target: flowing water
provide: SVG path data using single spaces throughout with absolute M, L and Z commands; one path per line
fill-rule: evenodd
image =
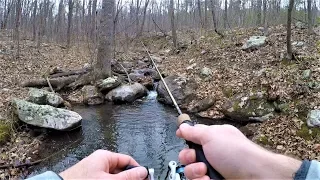
M 184 141 L 175 136 L 177 125 L 176 126 L 177 113 L 174 108 L 162 105 L 156 101 L 156 92 L 151 91 L 146 98 L 129 105 L 119 105 L 107 104 L 99 106 L 90 107 L 84 106 L 76 107 L 75 111 L 79 113 L 83 118 L 81 129 L 69 133 L 53 132 L 49 133 L 49 137 L 44 144 L 41 155 L 48 156 L 56 152 L 59 152 L 48 160 L 33 168 L 31 176 L 48 170 L 60 172 L 71 166 L 97 149 L 105 149 L 130 155 L 141 165 L 150 167 L 155 169 L 155 174 L 157 178 L 164 179 L 166 174 L 169 161 L 173 160 L 178 161 L 178 152 L 185 147 Z M 218 124 L 227 123 L 222 121 L 208 120 L 193 117 L 198 121 L 205 124 Z

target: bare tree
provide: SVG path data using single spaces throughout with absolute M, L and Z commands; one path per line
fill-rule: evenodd
M 35 0 L 33 10 L 33 36 L 32 40 L 35 41 L 36 39 L 37 29 L 37 25 L 36 27 L 37 23 L 36 18 L 37 12 L 38 0 Z
M 15 29 L 15 34 L 14 38 L 16 42 L 17 50 L 16 58 L 19 58 L 20 54 L 20 31 L 21 15 L 21 10 L 22 12 L 21 5 L 21 0 L 17 0 L 16 5 L 16 12 Z
M 308 14 L 307 12 L 308 16 L 308 33 L 311 34 L 312 34 L 313 30 L 312 15 L 312 8 L 311 6 L 312 0 L 307 0 L 307 6 L 308 12 L 307 10 Z
M 288 60 L 292 60 L 293 58 L 292 48 L 291 39 L 291 28 L 292 16 L 292 12 L 294 4 L 294 0 L 290 0 L 289 3 L 288 11 L 287 24 L 287 58 Z
M 72 27 L 73 9 L 74 4 L 73 0 L 69 0 L 68 3 L 69 8 L 68 17 L 68 21 L 67 36 L 67 48 L 70 48 L 71 40 L 71 35 L 72 37 L 71 33 Z
M 227 27 L 228 17 L 228 0 L 225 0 L 224 3 L 224 29 L 228 28 Z
M 145 25 L 146 16 L 147 10 L 150 0 L 146 0 L 145 3 L 145 5 L 143 11 L 143 17 L 142 22 L 140 28 L 140 32 L 139 30 L 138 36 L 141 36 L 143 32 L 143 29 Z
M 199 15 L 199 19 L 201 28 L 204 28 L 204 24 L 202 18 L 201 5 L 201 4 L 200 0 L 197 0 L 197 6 Z
M 210 0 L 211 2 L 211 6 L 212 18 L 214 29 L 214 30 L 219 36 L 224 37 L 224 35 L 220 32 L 217 30 L 217 24 L 215 12 L 215 5 L 213 1 L 214 0 Z
M 113 56 L 113 33 L 114 17 L 114 13 L 115 1 L 113 0 L 103 0 L 102 3 L 102 16 L 100 20 L 100 29 L 98 52 L 97 57 L 97 61 L 95 65 L 94 72 L 95 70 L 95 76 L 99 78 L 109 77 L 112 75 L 111 66 L 111 60 Z
M 174 48 L 177 48 L 177 36 L 175 24 L 174 6 L 174 1 L 172 0 L 170 0 L 170 5 L 169 10 L 171 25 L 172 36 Z
M 257 18 L 256 25 L 260 26 L 261 24 L 261 12 L 262 0 L 257 0 Z
M 91 27 L 91 31 L 92 35 L 91 36 L 93 40 L 93 43 L 96 44 L 96 35 L 97 37 L 96 30 L 96 25 L 97 9 L 97 0 L 93 0 L 92 13 L 92 18 L 91 23 L 92 23 Z

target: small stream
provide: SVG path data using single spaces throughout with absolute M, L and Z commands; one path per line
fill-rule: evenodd
M 173 160 L 178 161 L 178 152 L 185 147 L 184 141 L 175 136 L 177 126 L 176 123 L 177 113 L 174 108 L 160 104 L 156 99 L 156 92 L 151 91 L 148 96 L 141 101 L 137 101 L 129 105 L 120 105 L 106 104 L 99 106 L 83 106 L 75 107 L 75 111 L 79 113 L 83 118 L 82 127 L 71 132 L 50 132 L 49 136 L 42 146 L 43 147 L 40 151 L 41 156 L 45 157 L 57 152 L 60 152 L 48 160 L 33 168 L 30 176 L 49 170 L 60 172 L 73 165 L 91 153 L 98 149 L 105 149 L 130 155 L 142 165 L 154 168 L 157 179 L 164 179 L 166 174 L 169 161 Z M 227 121 L 210 120 L 193 117 L 198 121 L 205 124 L 223 124 Z

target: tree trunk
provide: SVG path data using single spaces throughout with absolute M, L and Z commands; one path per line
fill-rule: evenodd
M 261 12 L 262 0 L 257 0 L 257 18 L 256 25 L 259 26 L 261 25 Z
M 312 34 L 313 30 L 312 18 L 312 14 L 311 1 L 313 0 L 307 0 L 307 4 L 308 14 L 308 33 L 311 34 Z
M 32 40 L 35 41 L 36 39 L 37 30 L 36 27 L 37 22 L 36 21 L 37 8 L 38 4 L 37 5 L 38 0 L 35 0 L 33 10 L 33 36 Z
M 268 26 L 267 17 L 267 0 L 263 0 L 263 16 L 262 23 L 264 26 L 264 35 L 268 34 L 267 33 Z
M 212 18 L 213 22 L 214 30 L 219 36 L 224 37 L 224 35 L 220 32 L 217 30 L 217 23 L 215 15 L 215 8 L 213 0 L 209 0 L 211 1 L 211 6 Z
M 68 4 L 69 8 L 68 17 L 68 21 L 67 36 L 67 47 L 69 50 L 71 43 L 71 35 L 72 25 L 73 11 L 73 7 L 74 3 L 73 0 L 69 0 Z
M 173 44 L 174 48 L 177 48 L 177 36 L 175 24 L 174 9 L 174 0 L 170 0 L 170 5 L 169 9 L 170 15 L 169 15 L 171 23 L 171 28 L 172 34 Z
M 92 18 L 91 23 L 92 23 L 91 28 L 92 38 L 94 46 L 96 43 L 97 34 L 96 33 L 96 23 L 97 7 L 97 0 L 93 0 L 92 13 Z
M 139 33 L 138 32 L 138 36 L 141 36 L 143 32 L 143 30 L 145 23 L 146 16 L 147 10 L 148 5 L 150 0 L 146 0 L 145 2 L 145 6 L 144 9 L 142 22 Z
M 17 49 L 16 59 L 17 58 L 19 58 L 20 54 L 20 29 L 21 13 L 21 0 L 17 0 L 16 5 L 16 11 L 15 28 L 15 38 Z
M 204 28 L 207 29 L 208 27 L 208 9 L 207 11 L 208 7 L 208 0 L 205 0 L 204 15 L 205 13 L 204 18 Z
M 292 16 L 292 12 L 294 5 L 294 0 L 290 0 L 289 3 L 288 11 L 287 28 L 287 59 L 289 60 L 293 60 L 292 46 L 291 41 L 291 28 Z
M 225 0 L 224 4 L 225 2 L 224 13 L 224 29 L 227 29 L 228 16 L 227 12 L 228 14 L 228 0 Z
M 200 26 L 202 30 L 203 26 L 204 28 L 203 23 L 201 10 L 201 5 L 200 0 L 197 0 L 197 5 L 199 16 Z
M 114 13 L 115 1 L 113 0 L 103 0 L 102 3 L 102 16 L 100 22 L 100 27 L 99 32 L 100 30 L 99 43 L 97 61 L 94 69 L 96 78 L 102 78 L 109 77 L 112 75 L 111 68 L 111 62 L 113 55 L 113 33 L 114 17 Z

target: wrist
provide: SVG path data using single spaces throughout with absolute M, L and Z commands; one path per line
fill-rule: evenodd
M 296 173 L 300 167 L 302 163 L 302 162 L 293 158 L 282 155 L 269 152 L 263 149 L 262 149 L 256 154 L 257 158 L 251 158 L 257 160 L 254 163 L 256 168 L 251 168 L 255 171 L 251 173 L 251 177 L 259 179 L 265 178 L 280 179 L 293 179 Z

